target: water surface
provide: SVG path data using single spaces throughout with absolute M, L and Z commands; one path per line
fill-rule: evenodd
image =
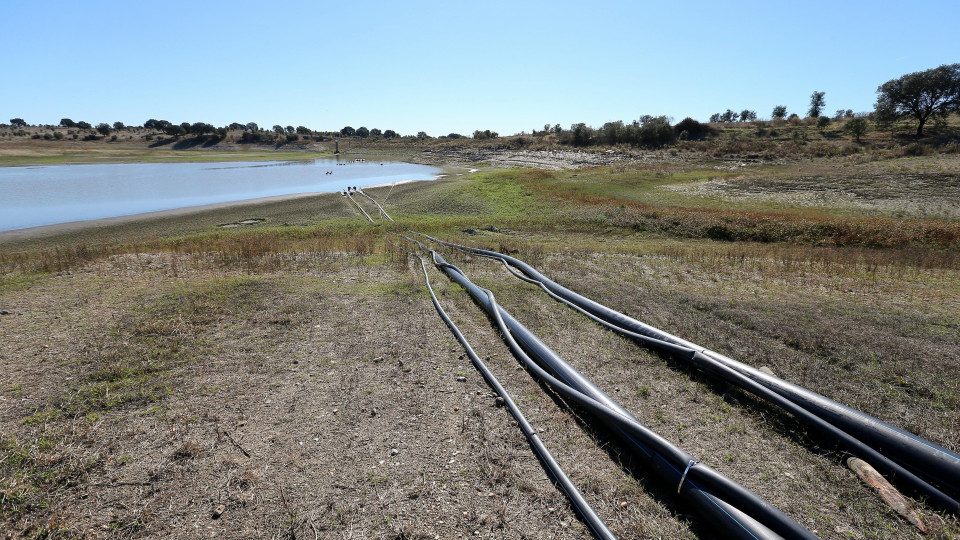
M 399 162 L 318 159 L 309 161 L 281 162 L 154 163 L 74 165 L 0 168 L 0 231 L 84 220 L 97 219 L 194 206 L 302 193 L 331 192 L 350 186 L 364 187 L 402 181 L 434 179 L 440 171 L 436 168 Z

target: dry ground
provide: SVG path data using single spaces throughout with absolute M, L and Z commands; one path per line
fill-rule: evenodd
M 72 271 L 5 288 L 0 304 L 9 314 L 0 319 L 2 416 L 6 460 L 20 460 L 4 472 L 4 527 L 12 536 L 152 537 L 495 538 L 581 538 L 589 534 L 534 457 L 506 410 L 501 409 L 428 303 L 415 260 L 400 252 L 373 254 L 297 252 L 264 258 L 251 265 L 230 266 L 211 258 L 154 253 L 114 256 Z M 958 371 L 960 277 L 956 271 L 861 267 L 852 261 L 810 271 L 807 263 L 781 257 L 666 241 L 636 245 L 638 253 L 545 255 L 520 234 L 486 233 L 468 240 L 511 245 L 557 279 L 614 307 L 808 386 L 957 450 L 958 379 L 939 375 Z M 755 491 L 825 538 L 914 538 L 916 534 L 840 464 L 840 456 L 810 440 L 788 417 L 595 326 L 489 263 L 448 254 L 479 283 L 494 289 L 501 303 L 565 357 L 659 433 Z M 612 529 L 622 538 L 708 538 L 712 536 L 609 439 L 521 372 L 487 321 L 459 288 L 433 273 L 442 301 L 527 414 L 544 440 Z M 925 510 L 928 523 L 943 534 L 957 534 L 955 519 Z
M 138 219 L 99 228 L 4 239 L 0 253 L 0 533 L 11 538 L 229 537 L 234 538 L 582 538 L 590 535 L 536 459 L 506 410 L 499 407 L 429 303 L 417 261 L 379 227 L 364 224 L 341 196 L 334 195 L 213 210 L 173 219 Z M 960 448 L 960 279 L 953 213 L 932 210 L 916 221 L 912 208 L 950 207 L 958 161 L 948 155 L 922 160 L 811 160 L 785 167 L 704 167 L 672 162 L 559 172 L 515 171 L 474 174 L 430 183 L 369 190 L 397 220 L 396 231 L 415 227 L 459 242 L 513 252 L 565 285 L 656 326 L 796 382 L 951 448 Z M 768 500 L 823 538 L 921 538 L 848 470 L 828 443 L 812 438 L 789 417 L 678 363 L 605 331 L 485 260 L 443 252 L 541 338 L 655 431 Z M 610 528 L 621 538 L 713 538 L 712 533 L 611 440 L 522 370 L 467 294 L 431 269 L 442 302 L 527 415 L 541 437 Z M 901 242 L 879 250 L 865 242 L 836 245 L 829 234 L 788 236 L 783 242 L 713 241 L 708 225 L 723 221 L 732 233 L 751 232 L 727 207 L 787 225 L 797 216 L 815 233 L 827 220 L 833 226 L 910 225 Z M 763 198 L 770 193 L 812 193 L 832 189 L 849 191 L 856 205 L 828 204 L 815 211 Z M 960 536 L 957 518 L 920 505 L 932 539 Z M 870 207 L 867 200 L 907 201 L 895 209 Z M 684 224 L 702 215 L 703 231 Z M 931 244 L 924 231 L 942 231 Z

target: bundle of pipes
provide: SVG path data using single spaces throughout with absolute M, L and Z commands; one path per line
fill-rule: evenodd
M 372 223 L 376 223 L 374 221 L 362 207 L 357 203 L 355 199 L 353 199 L 352 194 L 354 192 L 352 188 L 348 188 L 348 190 L 344 192 L 347 197 L 360 212 L 364 216 Z
M 393 218 L 388 215 L 379 202 L 378 202 L 372 197 L 368 195 L 361 190 L 357 190 L 356 192 L 368 199 L 375 204 L 378 208 L 380 213 L 390 221 L 394 222 Z
M 960 514 L 960 502 L 956 499 L 960 491 L 960 455 L 927 440 L 809 390 L 643 323 L 576 293 L 552 281 L 519 259 L 496 252 L 449 243 L 427 236 L 430 240 L 443 245 L 501 261 L 512 274 L 525 281 L 536 284 L 552 297 L 610 329 L 688 362 L 705 372 L 716 376 L 778 406 L 820 433 L 831 438 L 848 453 L 871 464 L 896 483 L 948 511 Z
M 704 464 L 649 429 L 552 350 L 496 303 L 492 293 L 473 284 L 460 269 L 446 262 L 441 256 L 431 251 L 436 266 L 465 289 L 482 308 L 494 319 L 512 351 L 530 371 L 566 398 L 570 399 L 598 418 L 620 436 L 640 460 L 670 486 L 676 486 L 677 494 L 720 531 L 725 538 L 766 539 L 813 539 L 818 537 L 755 494 Z M 594 527 L 597 536 L 603 537 Z

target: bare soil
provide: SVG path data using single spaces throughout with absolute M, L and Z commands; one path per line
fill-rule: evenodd
M 323 195 L 124 222 L 0 241 L 0 372 L 0 538 L 584 538 L 590 535 L 430 305 L 417 259 L 378 226 L 366 225 L 340 195 Z M 960 271 L 948 263 L 950 248 L 882 249 L 718 241 L 636 232 L 599 215 L 568 222 L 551 198 L 537 203 L 517 170 L 369 190 L 398 220 L 396 227 L 436 227 L 447 239 L 514 253 L 563 284 L 625 313 L 836 399 L 957 451 L 960 447 Z M 843 455 L 777 409 L 598 327 L 492 263 L 445 250 L 443 255 L 496 294 L 503 307 L 656 432 L 755 492 L 823 538 L 957 538 L 958 519 L 916 502 L 931 532 L 923 536 L 891 510 L 842 463 Z M 488 320 L 461 289 L 430 269 L 440 300 L 502 382 L 597 512 L 620 538 L 714 538 L 718 536 L 647 474 L 617 442 L 520 368 Z M 948 198 L 956 160 L 942 156 L 929 161 L 803 162 L 798 169 L 750 174 L 717 188 L 726 197 L 845 188 L 859 200 L 910 199 L 920 208 Z M 589 164 L 579 152 L 555 153 L 537 150 L 464 158 L 464 163 L 536 163 L 542 167 L 577 167 Z M 595 169 L 568 179 L 611 198 L 632 186 L 596 184 L 614 173 Z M 11 262 L 78 251 L 85 253 L 51 271 Z M 713 190 L 717 181 L 703 174 L 688 184 Z M 645 167 L 635 155 L 615 167 Z M 89 256 L 100 245 L 113 246 L 101 256 Z M 665 160 L 660 169 L 682 168 Z

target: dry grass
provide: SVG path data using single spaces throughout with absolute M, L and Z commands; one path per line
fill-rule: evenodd
M 21 537 L 154 537 L 158 536 L 420 538 L 457 535 L 502 538 L 582 538 L 588 532 L 540 467 L 507 413 L 499 408 L 429 304 L 414 260 L 379 227 L 364 225 L 337 196 L 204 213 L 180 220 L 139 223 L 3 245 L 0 255 L 0 343 L 0 496 L 3 500 L 0 530 Z M 754 365 L 768 365 L 782 376 L 957 450 L 960 446 L 960 317 L 956 221 L 867 215 L 839 209 L 785 209 L 749 198 L 734 210 L 718 200 L 661 189 L 745 175 L 668 162 L 627 170 L 507 171 L 395 188 L 387 206 L 399 230 L 414 228 L 466 243 L 514 253 L 568 286 L 626 313 Z M 446 253 L 481 285 L 492 287 L 502 305 L 653 429 L 762 496 L 825 538 L 919 538 L 849 472 L 829 444 L 811 438 L 791 418 L 678 363 L 604 331 L 487 261 Z M 438 277 L 440 300 L 491 366 L 598 512 L 621 538 L 709 538 L 711 534 L 608 437 L 517 367 L 489 322 L 459 288 Z M 764 174 L 783 184 L 814 190 L 817 178 L 844 175 L 821 161 L 798 173 L 772 167 L 746 173 L 745 186 L 756 192 Z M 960 535 L 956 518 L 922 507 L 936 539 Z M 918 163 L 857 163 L 857 175 L 882 174 L 885 166 L 917 168 Z M 244 228 L 218 228 L 254 215 L 265 220 Z

